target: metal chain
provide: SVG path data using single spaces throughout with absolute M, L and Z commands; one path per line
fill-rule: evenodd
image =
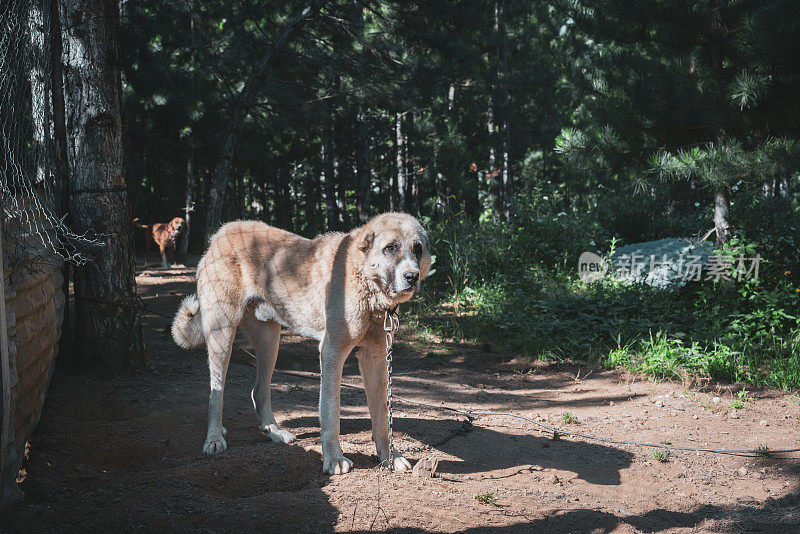
M 392 370 L 393 348 L 393 332 L 399 328 L 399 317 L 395 309 L 385 311 L 384 322 L 383 328 L 386 336 L 386 354 L 387 376 L 387 396 L 386 400 L 387 406 L 388 440 L 389 457 L 387 461 L 388 465 L 383 466 L 390 470 L 394 471 L 394 454 L 393 435 L 392 386 Z

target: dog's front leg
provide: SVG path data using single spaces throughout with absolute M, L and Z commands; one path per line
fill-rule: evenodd
M 360 371 L 363 379 L 372 423 L 372 438 L 376 447 L 376 452 L 382 464 L 390 459 L 389 450 L 387 411 L 387 366 L 385 356 L 380 349 L 370 345 L 361 345 L 357 353 Z M 404 471 L 412 468 L 411 464 L 400 453 L 395 452 L 391 461 L 394 471 Z
M 162 245 L 159 245 L 160 252 L 161 254 L 162 264 L 162 268 L 167 269 L 171 267 L 167 260 L 166 249 L 166 247 Z
M 321 427 L 320 433 L 323 457 L 323 472 L 332 475 L 347 473 L 352 467 L 352 461 L 343 456 L 339 440 L 340 426 L 340 391 L 344 362 L 352 347 L 344 347 L 326 337 L 321 346 L 321 377 L 319 411 Z

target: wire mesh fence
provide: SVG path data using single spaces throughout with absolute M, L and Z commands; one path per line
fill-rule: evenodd
M 70 229 L 65 218 L 69 196 L 61 71 L 61 41 L 56 0 L 1 0 L 0 5 L 0 233 L 3 281 L 0 290 L 2 313 L 0 344 L 0 377 L 3 386 L 0 398 L 0 421 L 3 430 L 0 445 L 0 496 L 3 503 L 18 500 L 21 495 L 15 482 L 27 438 L 37 422 L 42 409 L 60 339 L 65 310 L 64 278 L 60 269 L 64 261 L 77 265 L 89 262 L 93 251 L 102 245 L 99 233 L 78 234 Z
M 100 245 L 96 235 L 77 234 L 68 227 L 63 216 L 68 192 L 66 177 L 59 169 L 54 130 L 59 119 L 54 111 L 53 84 L 54 62 L 60 62 L 57 43 L 53 41 L 53 0 L 4 0 L 0 5 L 0 200 L 2 204 L 2 228 L 6 276 L 35 273 L 46 267 L 52 268 L 64 261 L 80 264 L 87 262 L 89 250 Z

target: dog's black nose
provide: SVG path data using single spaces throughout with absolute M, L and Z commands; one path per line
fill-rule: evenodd
M 409 284 L 413 284 L 416 283 L 419 278 L 420 274 L 418 270 L 414 270 L 412 271 L 408 271 L 404 272 L 404 278 Z

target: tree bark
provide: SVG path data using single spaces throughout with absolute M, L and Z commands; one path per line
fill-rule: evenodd
M 185 264 L 191 228 L 191 214 L 194 209 L 194 184 L 195 180 L 194 163 L 194 145 L 192 132 L 189 132 L 187 139 L 186 174 L 184 212 L 184 219 L 186 223 L 186 227 L 180 238 L 180 243 L 178 250 L 181 262 Z
M 369 157 L 369 138 L 367 130 L 366 115 L 363 106 L 359 105 L 356 120 L 356 154 L 357 192 L 356 199 L 358 216 L 360 225 L 369 221 L 370 215 L 371 189 L 372 189 L 370 164 Z
M 730 220 L 730 196 L 729 191 L 725 188 L 719 188 L 714 193 L 714 219 L 716 235 L 716 240 L 718 248 L 720 248 L 731 239 L 732 235 Z
M 414 118 L 413 113 L 408 113 L 403 132 L 403 155 L 405 166 L 405 174 L 406 182 L 404 211 L 411 213 L 418 213 L 417 196 L 418 189 L 417 184 L 413 159 L 413 153 L 411 144 L 409 140 L 409 132 L 413 132 L 414 124 Z
M 348 153 L 352 148 L 349 142 L 344 144 L 346 131 L 341 117 L 337 117 L 334 124 L 334 138 L 337 143 L 336 146 L 334 166 L 337 180 L 337 201 L 339 216 L 339 228 L 346 228 L 349 224 L 349 219 L 347 209 L 347 192 L 352 170 L 352 165 Z M 348 134 L 348 142 L 350 138 Z
M 402 125 L 403 113 L 396 113 L 395 122 L 395 127 L 396 171 L 397 175 L 396 182 L 396 193 L 397 197 L 396 204 L 396 209 L 404 212 L 407 208 L 406 190 L 407 184 L 406 180 L 405 141 Z
M 316 165 L 312 162 L 310 167 L 303 166 L 303 174 L 304 212 L 302 220 L 305 222 L 305 231 L 307 235 L 317 235 L 321 229 L 320 224 L 320 205 L 319 201 L 320 181 L 320 174 Z
M 501 0 L 498 4 L 497 17 L 501 43 L 501 49 L 500 53 L 502 68 L 501 76 L 499 76 L 503 99 L 502 112 L 502 122 L 503 134 L 502 147 L 503 151 L 502 168 L 502 189 L 501 194 L 503 206 L 502 212 L 504 220 L 509 220 L 513 201 L 514 190 L 510 168 L 509 154 L 510 146 L 510 131 L 509 127 L 510 101 L 508 78 L 508 36 L 506 27 L 505 0 Z
M 68 161 L 62 61 L 63 47 L 58 0 L 49 0 L 49 27 L 50 55 L 49 62 L 52 115 L 53 149 L 53 158 L 55 177 L 55 209 L 58 216 L 63 218 L 63 224 L 70 229 L 72 224 L 69 214 L 70 183 Z M 74 333 L 72 329 L 74 323 L 71 319 L 70 298 L 65 299 L 62 323 L 62 334 L 60 344 L 62 353 L 70 354 Z M 62 289 L 68 298 L 70 292 L 71 272 L 71 265 L 66 262 L 62 265 L 63 282 Z
M 433 179 L 436 198 L 436 203 L 435 212 L 438 218 L 441 220 L 446 216 L 447 210 L 447 186 L 444 175 L 440 170 L 441 161 L 440 161 L 439 146 L 434 146 L 434 154 L 433 163 L 431 166 L 431 172 L 434 174 Z
M 31 65 L 29 73 L 29 78 L 31 90 L 31 110 L 33 129 L 35 175 L 34 184 L 46 186 L 50 192 L 54 192 L 51 188 L 55 181 L 51 165 L 52 157 L 52 136 L 51 125 L 50 86 L 51 80 L 47 72 L 50 58 L 47 53 L 48 21 L 50 13 L 46 8 L 45 2 L 38 0 L 34 0 L 30 3 L 28 15 L 28 35 L 30 40 L 29 53 Z
M 189 239 L 191 228 L 191 214 L 194 209 L 194 184 L 195 180 L 194 163 L 194 142 L 193 131 L 190 125 L 187 132 L 186 145 L 187 150 L 186 161 L 186 175 L 184 211 L 184 219 L 186 223 L 186 227 L 180 239 L 180 243 L 178 249 L 179 261 L 185 264 L 188 250 Z M 191 83 L 192 89 L 196 89 L 195 76 L 195 55 L 196 49 L 194 16 L 195 2 L 189 3 L 190 49 Z
M 282 33 L 269 47 L 235 101 L 223 137 L 224 141 L 219 151 L 213 175 L 213 183 L 210 193 L 210 200 L 208 209 L 206 229 L 206 237 L 210 238 L 220 225 L 225 195 L 230 179 L 232 164 L 241 128 L 249 110 L 253 104 L 267 74 L 277 59 L 277 55 L 310 18 L 316 15 L 326 2 L 326 0 L 313 0 L 300 14 L 290 21 Z
M 325 203 L 326 211 L 327 229 L 332 230 L 339 229 L 339 215 L 336 197 L 336 181 L 333 149 L 332 114 L 331 109 L 328 118 L 323 125 L 322 140 L 322 157 Z
M 135 282 L 131 217 L 124 177 L 121 110 L 121 84 L 118 47 L 118 12 L 116 3 L 97 0 L 62 0 L 64 28 L 65 100 L 69 163 L 71 174 L 70 216 L 76 233 L 97 233 L 104 246 L 99 248 L 87 264 L 76 267 L 74 277 L 76 337 L 72 359 L 76 365 L 120 370 L 143 366 L 146 362 Z
M 291 215 L 289 207 L 291 203 L 291 193 L 289 185 L 288 174 L 283 168 L 277 168 L 277 181 L 275 191 L 275 209 L 277 226 L 285 230 L 291 230 Z
M 53 151 L 57 197 L 56 202 L 56 210 L 60 217 L 68 213 L 69 191 L 69 182 L 68 159 L 66 141 L 65 108 L 63 83 L 62 58 L 63 49 L 58 4 L 57 0 L 50 0 L 50 68 L 53 132 Z
M 500 220 L 503 213 L 503 182 L 502 169 L 498 168 L 495 144 L 496 140 L 496 130 L 494 120 L 494 113 L 493 98 L 490 97 L 489 107 L 487 115 L 487 130 L 489 138 L 489 166 L 487 176 L 487 186 L 493 214 L 494 221 Z

